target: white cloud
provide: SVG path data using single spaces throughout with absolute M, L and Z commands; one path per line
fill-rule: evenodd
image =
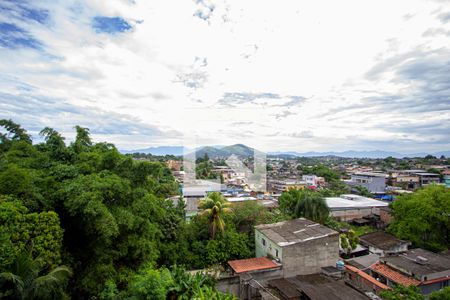
M 414 124 L 417 119 L 426 124 L 432 122 L 449 122 L 450 108 L 438 101 L 450 97 L 445 73 L 429 67 L 426 77 L 407 77 L 404 72 L 407 66 L 424 67 L 413 63 L 425 57 L 424 64 L 449 66 L 450 60 L 448 37 L 450 22 L 446 22 L 450 7 L 449 3 L 413 0 L 364 2 L 355 0 L 344 2 L 335 1 L 283 2 L 249 1 L 158 1 L 86 1 L 44 2 L 35 8 L 47 10 L 49 17 L 45 24 L 20 18 L 12 19 L 0 14 L 0 22 L 13 22 L 28 32 L 43 45 L 43 50 L 0 48 L 0 86 L 3 92 L 14 95 L 24 86 L 31 87 L 25 93 L 55 98 L 77 107 L 91 107 L 112 115 L 125 115 L 138 121 L 141 127 L 161 128 L 161 132 L 177 132 L 200 135 L 203 141 L 213 144 L 246 143 L 264 150 L 328 150 L 371 149 L 376 145 L 399 151 L 438 150 L 450 147 L 450 133 L 435 133 L 435 127 L 407 133 L 407 142 L 404 127 L 388 126 L 398 124 Z M 139 140 L 112 133 L 108 136 L 121 148 L 129 149 L 152 144 L 180 144 L 182 136 L 140 135 Z M 91 27 L 95 16 L 120 17 L 130 25 L 131 29 L 118 34 L 98 33 Z M 438 114 L 432 106 L 419 110 L 412 109 L 431 95 L 442 106 Z M 426 86 L 430 81 L 441 82 L 439 93 Z M 8 107 L 21 105 L 21 97 L 0 100 L 11 102 Z M 15 119 L 14 110 L 3 109 L 0 116 Z M 36 126 L 36 119 L 25 121 L 24 126 Z M 98 139 L 109 139 L 106 133 L 98 133 Z M 58 128 L 59 124 L 50 123 L 46 126 Z M 41 124 L 55 119 L 40 119 Z M 29 8 L 37 4 L 30 2 Z

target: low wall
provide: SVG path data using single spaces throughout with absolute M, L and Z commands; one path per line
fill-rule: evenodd
M 255 286 L 259 286 L 253 282 L 256 281 L 260 285 L 266 287 L 269 280 L 275 279 L 283 277 L 282 269 L 281 268 L 277 269 L 265 270 L 243 273 L 245 274 L 238 274 L 231 276 L 219 278 L 216 284 L 216 289 L 222 292 L 230 293 L 241 299 L 246 299 L 247 295 L 254 294 L 255 290 Z

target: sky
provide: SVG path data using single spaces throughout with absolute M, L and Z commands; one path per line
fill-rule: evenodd
M 183 145 L 187 146 L 245 144 L 264 151 L 317 151 L 382 150 L 408 153 L 450 150 L 450 1 L 400 0 L 394 1 L 328 0 L 304 1 L 180 0 L 176 1 L 118 0 L 11 1 L 0 0 L 0 118 L 11 119 L 25 127 L 39 142 L 39 131 L 47 126 L 59 131 L 69 143 L 74 137 L 74 125 L 88 127 L 94 140 L 112 142 L 120 149 L 138 149 L 155 146 Z

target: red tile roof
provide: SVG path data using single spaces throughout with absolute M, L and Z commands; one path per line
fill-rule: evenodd
M 258 258 L 254 258 L 244 259 L 238 260 L 228 261 L 228 263 L 235 273 L 240 273 L 258 270 L 277 268 L 280 266 L 271 260 L 265 257 L 260 257 Z
M 402 274 L 394 270 L 388 266 L 382 263 L 379 262 L 370 267 L 372 268 L 371 269 L 381 275 L 398 284 L 401 284 L 405 286 L 415 285 L 416 286 L 420 284 L 420 283 L 421 282 L 416 279 Z
M 439 278 L 425 281 L 422 281 L 420 285 L 424 285 L 431 284 L 435 283 L 449 280 L 449 277 L 443 277 Z
M 350 265 L 345 265 L 345 268 L 348 270 L 353 272 L 357 274 L 364 279 L 379 287 L 381 289 L 385 290 L 390 289 L 388 286 L 378 281 L 374 278 L 368 274 L 363 271 L 362 271 L 357 268 Z

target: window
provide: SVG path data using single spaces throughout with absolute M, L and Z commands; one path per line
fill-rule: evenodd
M 278 249 L 275 249 L 275 253 L 277 258 L 279 257 L 279 253 Z
M 262 245 L 265 246 L 266 244 L 266 242 L 264 238 L 262 238 Z

